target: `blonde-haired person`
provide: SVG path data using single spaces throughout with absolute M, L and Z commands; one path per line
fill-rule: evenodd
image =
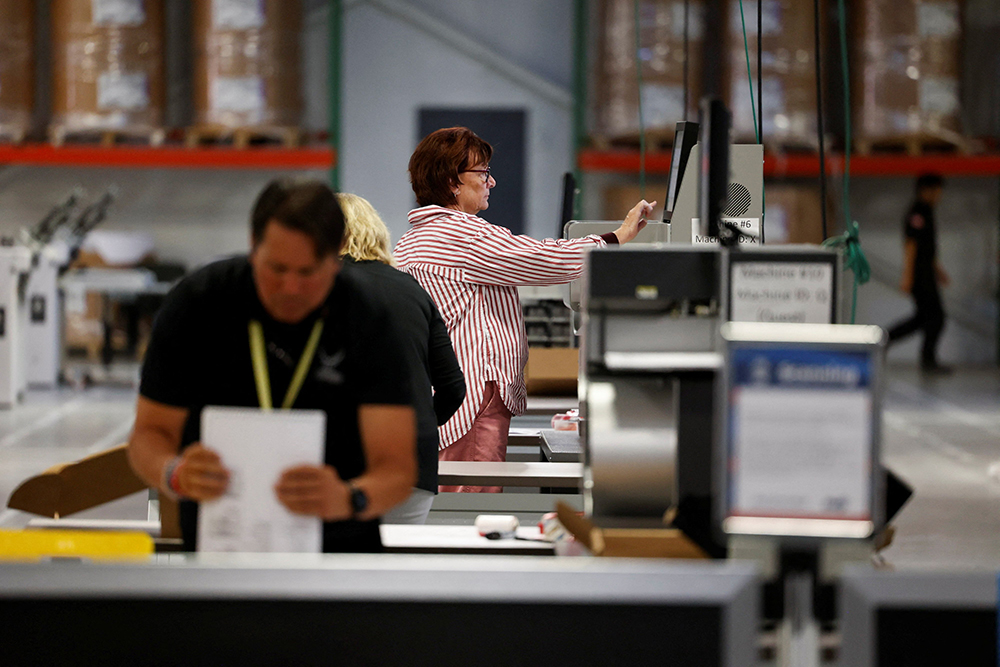
M 404 344 L 417 422 L 418 481 L 409 499 L 382 516 L 385 523 L 424 523 L 438 488 L 437 472 L 439 436 L 437 427 L 448 421 L 464 400 L 466 388 L 464 378 L 444 322 L 430 296 L 412 277 L 394 268 L 388 229 L 373 206 L 364 197 L 340 192 L 337 196 L 344 214 L 346 229 L 342 254 L 346 270 L 362 275 L 387 306 Z
M 351 258 L 356 262 L 375 261 L 394 266 L 391 250 L 390 234 L 385 224 L 372 204 L 360 196 L 348 193 L 338 193 L 337 197 L 347 222 L 344 245 L 340 255 Z

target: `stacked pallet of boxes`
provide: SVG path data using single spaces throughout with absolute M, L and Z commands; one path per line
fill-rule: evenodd
M 773 149 L 813 149 L 818 147 L 815 63 L 814 3 L 800 0 L 763 0 L 761 7 L 763 119 L 764 143 Z M 729 45 L 728 82 L 730 104 L 733 114 L 733 135 L 736 142 L 755 143 L 754 115 L 760 93 L 757 89 L 757 26 L 758 4 L 755 0 L 745 0 L 740 8 L 739 0 L 730 0 L 728 4 Z M 747 64 L 747 51 L 744 47 L 743 28 L 745 19 L 750 68 L 753 77 L 754 101 L 752 106 Z
M 639 35 L 643 82 L 642 93 L 644 122 L 648 137 L 654 141 L 672 141 L 675 123 L 688 118 L 684 108 L 684 30 L 685 2 L 681 0 L 640 0 L 639 5 Z M 600 19 L 598 31 L 599 55 L 595 85 L 594 139 L 598 143 L 637 142 L 639 134 L 639 86 L 636 68 L 635 13 L 633 0 L 604 0 L 600 5 Z M 702 3 L 696 0 L 691 0 L 688 21 L 689 47 L 689 114 L 695 114 L 700 93 L 702 41 Z
M 33 14 L 34 10 L 34 0 L 4 0 L 0 5 L 0 139 L 20 142 L 30 129 L 33 106 L 34 40 Z
M 768 184 L 766 188 L 765 241 L 767 245 L 784 244 L 817 244 L 823 242 L 821 198 L 818 186 L 786 183 L 782 184 Z
M 58 144 L 69 135 L 98 135 L 108 142 L 120 137 L 139 137 L 161 144 L 165 97 L 163 41 L 164 37 L 164 0 L 54 0 L 52 4 L 53 95 L 52 140 Z
M 960 62 L 962 31 L 960 3 L 954 0 L 863 0 L 856 9 L 856 40 L 858 51 L 853 69 L 852 93 L 858 151 L 865 152 L 881 147 L 904 148 L 916 154 L 929 144 L 941 144 L 962 148 L 960 113 Z
M 236 135 L 238 145 L 257 137 L 279 139 L 291 144 L 296 141 L 302 106 L 300 87 L 300 53 L 299 46 L 302 16 L 300 0 L 195 0 L 194 5 L 194 46 L 195 56 L 194 89 L 195 124 L 188 136 L 189 143 L 196 143 L 205 137 L 229 136 L 240 130 L 253 130 L 251 135 L 241 132 Z

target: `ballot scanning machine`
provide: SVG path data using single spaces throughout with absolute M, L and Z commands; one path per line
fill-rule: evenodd
M 21 320 L 26 334 L 25 346 L 26 382 L 29 386 L 51 387 L 58 383 L 60 368 L 62 333 L 62 312 L 58 282 L 61 271 L 71 261 L 71 248 L 62 238 L 65 227 L 71 220 L 82 193 L 77 188 L 57 205 L 34 227 L 21 229 L 19 242 L 31 253 L 31 268 L 27 280 Z
M 839 320 L 840 260 L 835 251 L 809 246 L 781 246 L 761 247 L 762 155 L 760 146 L 730 146 L 728 113 L 720 103 L 705 102 L 702 109 L 703 123 L 681 122 L 677 127 L 663 222 L 650 222 L 634 243 L 593 250 L 586 255 L 584 277 L 570 289 L 569 305 L 581 309 L 581 397 L 585 459 L 585 503 L 597 521 L 655 523 L 676 512 L 675 523 L 712 555 L 725 553 L 725 540 L 711 527 L 714 521 L 713 448 L 717 380 L 724 361 L 719 329 L 727 320 L 832 324 Z M 613 230 L 619 223 L 571 222 L 565 226 L 566 237 Z
M 20 329 L 23 333 L 23 386 L 46 388 L 56 386 L 59 381 L 62 357 L 63 309 L 60 279 L 78 252 L 87 234 L 103 222 L 117 194 L 116 188 L 110 188 L 81 210 L 77 211 L 83 191 L 77 188 L 34 226 L 21 229 L 18 246 L 29 255 L 29 268 L 22 281 L 18 304 Z

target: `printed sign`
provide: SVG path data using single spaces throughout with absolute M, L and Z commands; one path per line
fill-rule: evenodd
M 744 244 L 759 244 L 760 230 L 760 218 L 739 218 L 721 217 L 720 222 L 724 224 L 728 224 L 741 232 L 739 243 Z M 700 218 L 692 218 L 692 243 L 696 245 L 711 245 L 719 242 L 717 237 L 709 236 L 701 230 Z
M 730 293 L 730 321 L 744 322 L 833 323 L 833 290 L 834 270 L 830 263 L 806 262 L 734 261 L 731 266 Z
M 91 4 L 93 25 L 140 26 L 145 22 L 146 18 L 143 0 L 92 0 Z
M 261 77 L 216 77 L 212 83 L 212 107 L 214 111 L 241 113 L 261 113 L 265 105 L 264 85 Z
M 147 108 L 150 102 L 149 98 L 147 76 L 142 73 L 103 72 L 99 75 L 97 88 L 98 94 L 98 108 L 108 110 L 139 110 Z
M 262 28 L 265 22 L 265 14 L 262 0 L 212 0 L 212 7 L 213 29 L 218 30 L 246 30 Z
M 865 521 L 871 518 L 873 374 L 869 355 L 863 352 L 843 352 L 746 346 L 733 350 L 731 372 L 729 457 L 731 473 L 729 488 L 729 516 Z

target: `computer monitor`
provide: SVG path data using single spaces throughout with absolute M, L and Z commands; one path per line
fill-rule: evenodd
M 841 638 L 840 665 L 854 667 L 871 667 L 903 664 L 909 667 L 927 667 L 951 664 L 997 666 L 997 581 L 996 571 L 962 572 L 898 572 L 876 571 L 869 567 L 856 566 L 847 569 L 839 581 L 838 598 Z
M 549 665 L 617 664 L 738 667 L 755 663 L 760 588 L 755 568 L 746 563 L 644 561 L 481 556 L 325 555 L 286 555 L 228 554 L 157 565 L 95 565 L 75 563 L 0 565 L 0 621 L 4 630 L 3 664 L 274 664 L 301 665 L 506 665 L 542 663 Z
M 676 124 L 675 135 L 671 158 L 669 177 L 663 216 L 663 223 L 670 223 L 675 209 L 680 188 L 692 148 L 698 142 L 699 128 L 698 122 L 682 121 Z
M 555 238 L 561 238 L 564 232 L 565 225 L 573 219 L 574 215 L 576 192 L 577 185 L 575 177 L 572 172 L 566 172 L 563 179 L 561 215 L 558 230 Z
M 880 468 L 881 398 L 884 333 L 878 326 L 729 322 L 720 329 L 726 344 L 726 365 L 719 405 L 723 447 L 717 466 L 724 533 L 795 539 L 866 539 L 884 526 L 884 477 Z

